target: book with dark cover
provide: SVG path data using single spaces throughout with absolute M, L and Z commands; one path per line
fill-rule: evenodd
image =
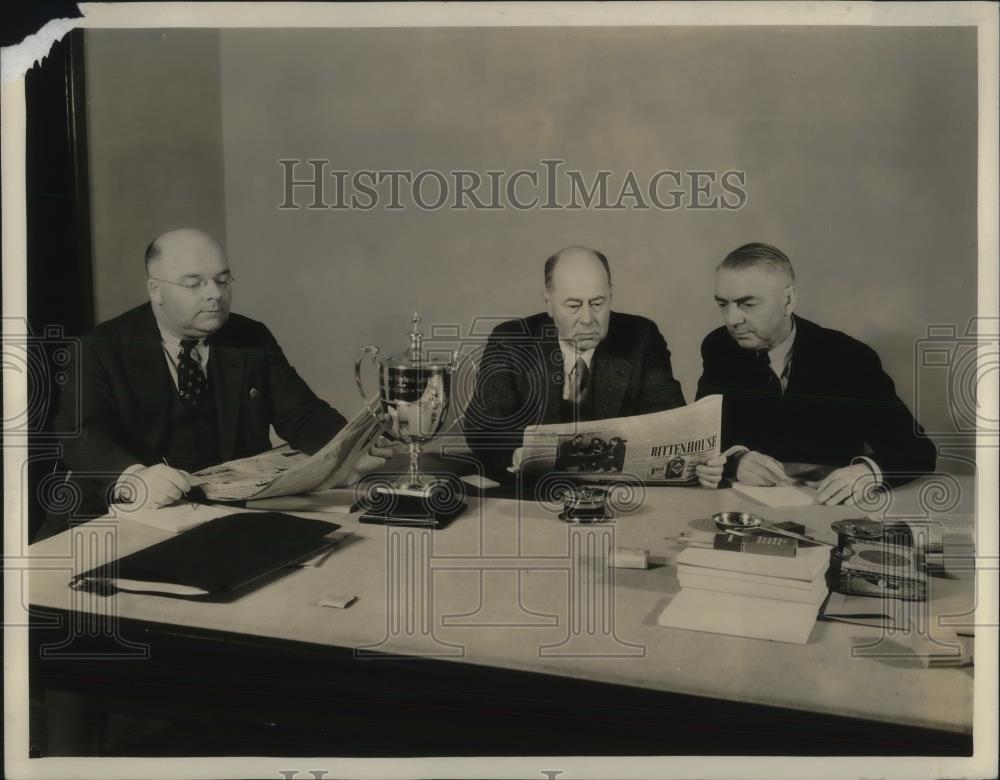
M 720 533 L 715 535 L 713 543 L 714 549 L 749 553 L 775 555 L 787 557 L 795 557 L 798 546 L 797 541 L 792 538 L 769 534 L 740 535 L 727 533 Z
M 334 523 L 274 512 L 260 513 L 233 513 L 214 519 L 183 533 L 75 576 L 69 586 L 75 589 L 108 594 L 118 591 L 146 593 L 201 600 L 225 600 L 278 572 L 285 566 L 316 552 L 332 542 L 328 537 L 340 527 Z

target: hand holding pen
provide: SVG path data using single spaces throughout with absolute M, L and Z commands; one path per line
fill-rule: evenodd
M 164 457 L 162 463 L 145 467 L 139 466 L 129 471 L 123 478 L 133 498 L 133 503 L 137 501 L 147 508 L 160 508 L 174 503 L 186 496 L 192 487 L 190 474 L 185 471 L 171 467 Z

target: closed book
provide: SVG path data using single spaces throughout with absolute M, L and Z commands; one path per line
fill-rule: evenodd
M 830 548 L 824 546 L 808 547 L 799 547 L 795 557 L 785 557 L 769 555 L 756 555 L 727 550 L 710 549 L 690 546 L 677 555 L 677 563 L 716 569 L 809 581 L 813 580 L 828 567 L 830 560 Z
M 819 589 L 811 589 L 793 588 L 782 585 L 764 584 L 744 581 L 736 579 L 692 574 L 678 573 L 678 580 L 682 588 L 692 588 L 711 591 L 739 594 L 777 600 L 811 604 L 818 607 L 826 597 L 828 592 L 825 585 Z
M 796 540 L 790 537 L 768 534 L 761 534 L 747 535 L 727 533 L 719 533 L 714 536 L 713 543 L 713 548 L 719 550 L 727 550 L 752 554 L 776 555 L 786 557 L 795 557 L 798 544 Z
M 694 589 L 682 589 L 671 601 L 658 618 L 658 624 L 666 627 L 800 644 L 806 644 L 816 621 L 818 610 L 816 605 Z
M 819 619 L 827 621 L 844 623 L 888 630 L 902 630 L 909 625 L 910 619 L 911 604 L 900 599 L 884 598 L 874 598 L 865 595 L 845 594 L 834 591 L 822 608 Z
M 280 573 L 282 568 L 312 554 L 334 542 L 329 536 L 340 528 L 337 524 L 273 512 L 259 513 L 236 513 L 217 518 L 144 549 L 76 575 L 70 583 L 71 588 L 108 594 L 118 591 L 145 593 L 200 600 L 228 600 Z
M 678 562 L 677 569 L 678 576 L 690 574 L 699 575 L 719 579 L 735 580 L 743 582 L 778 586 L 791 589 L 804 590 L 812 592 L 825 591 L 827 587 L 826 576 L 827 570 L 825 566 L 813 580 L 802 580 L 783 577 L 778 577 L 697 566 Z

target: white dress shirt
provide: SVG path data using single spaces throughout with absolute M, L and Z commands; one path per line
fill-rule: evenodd
M 770 363 L 771 369 L 779 379 L 783 393 L 787 390 L 788 380 L 791 365 L 794 342 L 796 332 L 794 320 L 792 320 L 792 327 L 788 335 L 780 342 L 768 350 L 768 356 Z
M 572 392 L 573 373 L 579 358 L 583 358 L 589 370 L 591 367 L 593 358 L 596 347 L 583 352 L 577 352 L 571 343 L 559 339 L 559 346 L 562 354 L 564 367 L 564 377 L 562 399 L 568 401 L 572 396 Z
M 181 340 L 164 331 L 161 326 L 160 332 L 169 371 L 176 389 L 178 380 L 178 365 L 181 348 Z M 197 358 L 203 373 L 207 376 L 207 369 L 210 348 L 203 339 L 198 339 L 194 352 Z

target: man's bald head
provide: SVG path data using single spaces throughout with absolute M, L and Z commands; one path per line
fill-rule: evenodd
M 544 281 L 546 290 L 551 290 L 553 285 L 553 276 L 560 261 L 565 259 L 573 268 L 565 270 L 571 273 L 595 262 L 600 264 L 607 278 L 608 287 L 611 287 L 611 275 L 609 261 L 603 253 L 589 247 L 574 245 L 560 250 L 546 260 L 544 268 Z
M 210 254 L 224 255 L 223 249 L 215 239 L 202 230 L 191 228 L 180 228 L 163 233 L 156 237 L 147 247 L 145 253 L 145 265 L 148 274 L 152 263 L 171 253 L 185 253 L 197 255 Z
M 178 338 L 204 337 L 218 330 L 227 320 L 230 306 L 232 279 L 227 259 L 221 245 L 205 232 L 190 227 L 163 233 L 151 242 L 146 251 L 147 288 L 156 318 L 162 329 Z

